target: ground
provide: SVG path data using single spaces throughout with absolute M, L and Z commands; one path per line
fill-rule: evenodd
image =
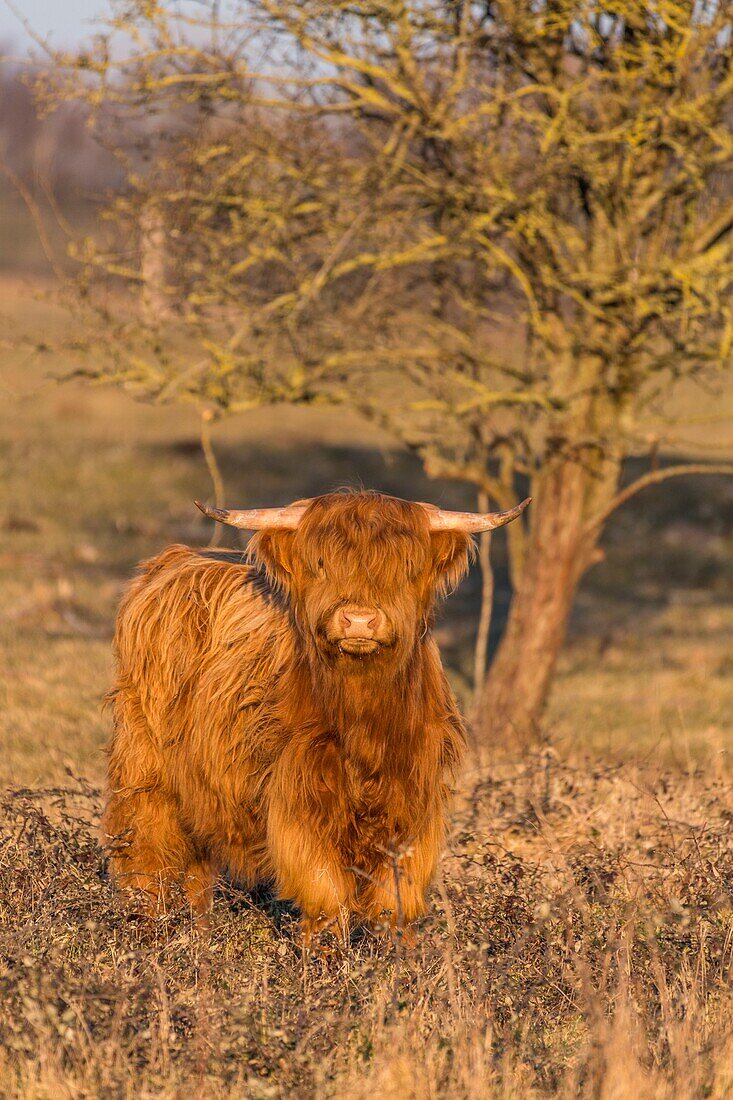
M 33 288 L 5 278 L 0 287 L 6 344 L 0 365 L 0 783 L 7 785 L 0 823 L 0 1095 L 29 1097 L 174 1096 L 524 1097 L 535 1096 L 728 1096 L 733 1088 L 730 979 L 733 893 L 731 751 L 733 744 L 733 478 L 695 478 L 651 489 L 620 512 L 604 540 L 606 558 L 588 577 L 580 593 L 545 727 L 529 752 L 495 745 L 493 764 L 479 772 L 470 762 L 460 786 L 448 849 L 415 949 L 364 938 L 325 961 L 303 961 L 293 935 L 294 915 L 268 898 L 221 886 L 209 935 L 174 913 L 151 928 L 121 908 L 109 888 L 96 838 L 109 722 L 99 707 L 111 673 L 110 641 L 116 604 L 136 562 L 174 541 L 207 542 L 212 532 L 191 501 L 212 496 L 194 409 L 142 407 L 121 393 L 47 380 L 68 365 L 52 349 L 69 321 Z M 415 461 L 385 436 L 342 410 L 277 410 L 226 423 L 214 436 L 231 504 L 280 503 L 346 482 L 457 506 L 473 505 L 464 487 L 426 481 Z M 478 586 L 475 575 L 451 599 L 437 633 L 454 687 L 467 706 Z M 685 395 L 687 452 L 719 457 L 733 450 L 725 394 Z M 18 352 L 13 339 L 24 332 L 51 350 Z M 499 613 L 506 604 L 505 575 L 498 555 Z

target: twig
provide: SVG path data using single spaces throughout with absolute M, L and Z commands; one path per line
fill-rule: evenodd
M 201 418 L 201 431 L 200 436 L 202 449 L 213 486 L 215 507 L 224 508 L 224 485 L 223 480 L 213 447 L 211 437 L 211 425 L 216 415 L 210 408 L 202 409 Z M 209 543 L 209 547 L 216 547 L 221 543 L 222 529 L 219 524 L 214 524 L 214 529 Z
M 491 532 L 487 531 L 480 534 L 478 560 L 480 565 L 482 585 L 480 615 L 474 653 L 474 704 L 478 706 L 486 669 L 489 636 L 493 610 L 494 588 L 494 577 L 490 559 L 491 547 Z M 478 491 L 478 512 L 483 513 L 488 512 L 490 503 L 488 495 L 482 490 Z
M 54 252 L 53 246 L 48 236 L 40 207 L 25 182 L 0 157 L 0 170 L 19 193 L 34 223 L 43 252 L 56 277 L 62 282 L 65 278 L 65 274 L 58 261 Z
M 402 957 L 403 953 L 404 913 L 400 886 L 401 882 L 399 860 L 399 850 L 394 846 L 390 851 L 395 892 L 396 903 L 395 922 L 396 920 L 394 945 L 395 951 L 392 997 L 392 1008 L 394 1014 L 398 1013 L 399 999 Z

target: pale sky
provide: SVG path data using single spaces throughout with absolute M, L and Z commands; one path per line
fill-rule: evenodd
M 52 43 L 59 47 L 76 44 L 95 32 L 92 23 L 95 16 L 108 14 L 110 10 L 107 0 L 12 0 L 15 9 L 20 12 L 34 30 L 42 36 L 50 35 Z M 0 0 L 0 42 L 14 45 L 17 52 L 25 49 L 31 42 L 20 21 L 4 0 Z

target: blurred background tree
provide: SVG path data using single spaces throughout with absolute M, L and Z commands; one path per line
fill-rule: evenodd
M 90 340 L 87 376 L 121 383 L 145 400 L 194 400 L 209 418 L 279 402 L 348 402 L 418 451 L 429 474 L 468 480 L 485 501 L 506 508 L 531 493 L 527 524 L 508 527 L 513 602 L 477 706 L 477 726 L 484 741 L 524 736 L 540 719 L 580 578 L 599 556 L 598 541 L 608 518 L 629 496 L 664 477 L 727 469 L 724 465 L 661 466 L 655 456 L 665 441 L 665 406 L 671 387 L 713 380 L 731 365 L 733 250 L 731 4 L 667 0 L 619 3 L 606 11 L 576 0 L 533 2 L 257 0 L 222 10 L 216 0 L 183 11 L 149 0 L 122 4 L 108 32 L 81 56 L 59 55 L 38 84 L 47 105 L 86 102 L 87 124 L 113 155 L 126 179 L 106 206 L 107 231 L 75 245 L 77 306 L 104 319 L 104 341 Z M 624 458 L 651 450 L 649 472 L 629 485 L 622 482 Z

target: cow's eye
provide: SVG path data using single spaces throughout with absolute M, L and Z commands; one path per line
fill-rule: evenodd
M 316 572 L 317 576 L 321 579 L 325 578 L 326 574 L 323 559 L 319 558 L 317 563 Z

